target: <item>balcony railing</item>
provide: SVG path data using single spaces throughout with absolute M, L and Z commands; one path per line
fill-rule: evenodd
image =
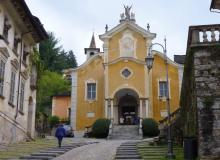
M 220 45 L 220 24 L 215 24 L 211 25 L 207 25 L 191 26 L 189 28 L 188 39 L 187 48 L 195 46 L 199 46 L 210 45 L 219 43 Z

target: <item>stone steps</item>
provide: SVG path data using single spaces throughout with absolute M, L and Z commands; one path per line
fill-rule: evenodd
M 138 126 L 136 125 L 116 125 L 113 127 L 113 131 L 111 135 L 110 134 L 108 138 L 111 139 L 126 140 L 138 140 L 142 139 L 142 136 L 139 135 Z
M 116 157 L 115 155 L 115 160 L 140 160 L 142 159 L 140 155 L 138 153 L 137 146 L 137 142 L 127 142 L 122 144 L 117 148 Z
M 29 160 L 49 160 L 59 156 L 67 152 L 68 151 L 73 149 L 76 148 L 86 145 L 92 144 L 94 143 L 98 143 L 96 142 L 90 142 L 88 143 L 74 143 L 70 145 L 66 145 L 61 147 L 62 148 L 49 148 L 45 150 L 42 150 L 36 153 L 33 153 L 29 155 L 25 155 L 18 158 L 20 159 Z

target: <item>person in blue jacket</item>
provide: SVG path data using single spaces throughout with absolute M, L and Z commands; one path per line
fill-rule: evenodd
M 64 129 L 62 124 L 60 124 L 56 130 L 55 135 L 56 139 L 57 137 L 59 148 L 61 147 L 63 137 L 65 137 L 65 129 Z

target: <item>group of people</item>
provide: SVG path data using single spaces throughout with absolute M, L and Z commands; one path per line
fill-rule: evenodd
M 138 117 L 129 115 L 130 116 L 126 116 L 122 117 L 122 115 L 119 120 L 120 124 L 124 124 L 135 125 L 139 123 L 139 118 Z

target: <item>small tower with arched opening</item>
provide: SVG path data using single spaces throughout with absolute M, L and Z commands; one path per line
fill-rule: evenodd
M 88 59 L 93 56 L 99 53 L 100 52 L 100 48 L 96 48 L 96 45 L 94 33 L 93 33 L 90 44 L 89 48 L 85 48 L 84 51 L 85 49 L 85 54 L 87 55 L 87 59 Z

